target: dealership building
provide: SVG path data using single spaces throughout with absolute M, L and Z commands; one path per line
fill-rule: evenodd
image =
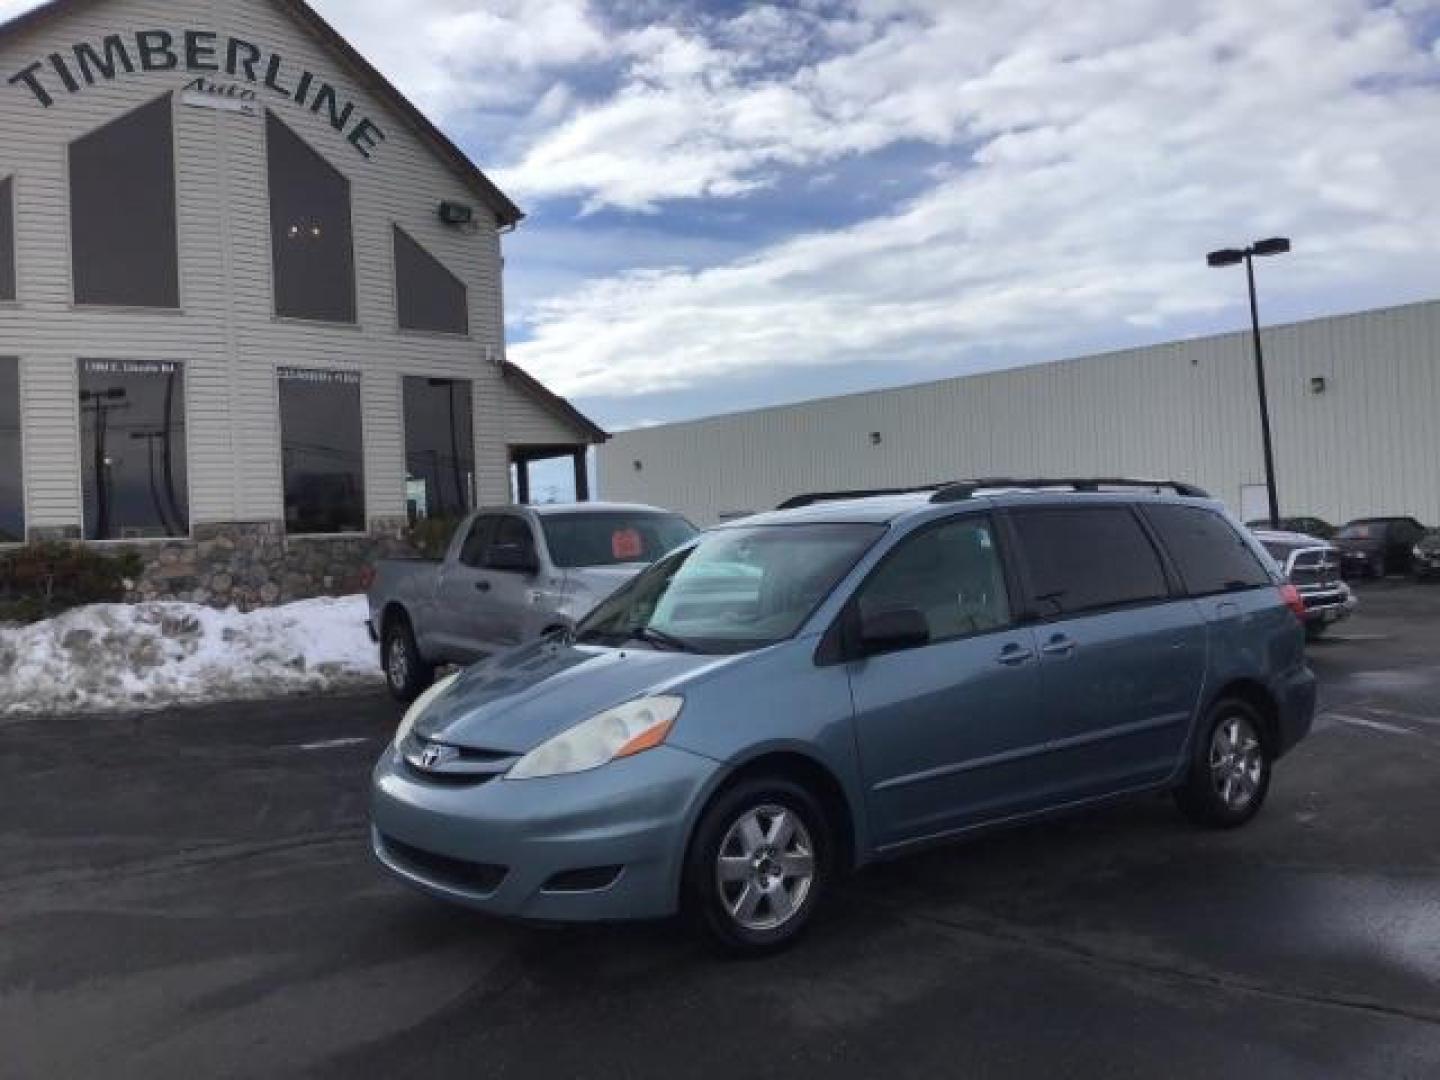
M 1247 331 L 625 432 L 615 436 L 599 453 L 599 485 L 606 498 L 645 500 L 672 507 L 706 524 L 770 508 L 798 494 L 921 485 L 953 478 L 1075 476 L 1161 477 L 1198 483 L 1251 521 L 1268 515 L 1252 337 Z M 1285 516 L 1314 515 L 1338 522 L 1369 515 L 1410 515 L 1440 526 L 1440 300 L 1267 328 L 1263 340 L 1281 512 Z
M 594 423 L 504 360 L 501 238 L 523 215 L 458 149 L 302 0 L 55 0 L 0 27 L 0 544 L 57 537 L 133 547 L 147 557 L 141 593 L 250 604 L 346 588 L 364 561 L 396 546 L 416 517 L 457 516 L 477 503 L 507 502 L 535 459 L 570 457 L 584 498 L 587 450 L 607 437 Z

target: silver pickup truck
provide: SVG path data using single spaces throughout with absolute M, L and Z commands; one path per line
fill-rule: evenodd
M 437 664 L 469 664 L 489 654 L 575 624 L 599 602 L 656 559 L 695 536 L 697 529 L 681 515 L 647 506 L 591 503 L 570 505 L 482 508 L 459 525 L 443 559 L 404 558 L 379 560 L 368 595 L 371 636 L 380 643 L 381 662 L 392 695 L 410 702 L 432 682 Z

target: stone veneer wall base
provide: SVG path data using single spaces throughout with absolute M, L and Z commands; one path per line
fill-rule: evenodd
M 364 569 L 377 558 L 416 554 L 406 538 L 408 522 L 403 519 L 372 519 L 369 534 L 287 537 L 282 521 L 195 524 L 191 538 L 133 545 L 146 564 L 130 595 L 133 600 L 180 600 L 219 608 L 238 607 L 241 611 L 322 596 L 344 596 L 362 591 Z

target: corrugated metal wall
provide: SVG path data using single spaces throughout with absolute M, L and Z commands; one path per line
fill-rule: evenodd
M 1250 335 L 1238 333 L 623 433 L 600 450 L 599 475 L 603 498 L 647 501 L 684 511 L 699 522 L 771 507 L 793 494 L 808 491 L 890 486 L 985 475 L 1134 475 L 1170 477 L 1198 482 L 1239 511 L 1243 486 L 1264 484 Z M 1316 514 L 1337 521 L 1374 513 L 1408 513 L 1440 525 L 1440 301 L 1273 327 L 1264 336 L 1282 512 Z M 1327 380 L 1323 394 L 1310 389 L 1315 377 Z
M 284 56 L 287 85 L 301 68 L 317 73 L 380 125 L 387 137 L 368 162 L 321 116 L 261 87 L 260 100 L 351 180 L 359 323 L 356 327 L 281 321 L 273 316 L 264 119 L 175 105 L 182 312 L 79 310 L 71 307 L 67 143 L 167 91 L 177 92 L 193 77 L 184 71 L 137 73 L 58 95 L 54 107 L 44 110 L 23 87 L 0 86 L 0 175 L 16 175 L 18 304 L 0 306 L 0 354 L 21 357 L 27 515 L 30 527 L 78 525 L 81 517 L 76 358 L 179 359 L 186 364 L 192 520 L 199 522 L 282 518 L 276 367 L 351 368 L 362 372 L 368 515 L 402 515 L 404 494 L 401 380 L 404 375 L 473 378 L 479 493 L 484 501 L 509 501 L 508 441 L 523 441 L 528 426 L 552 437 L 550 417 L 505 386 L 486 357 L 502 348 L 500 241 L 493 221 L 464 184 L 399 117 L 358 85 L 338 61 L 269 0 L 111 0 L 91 5 L 0 43 L 0 69 L 6 77 L 52 52 L 138 29 L 206 29 L 243 38 Z M 393 294 L 392 227 L 396 222 L 466 282 L 469 289 L 470 338 L 398 331 Z M 443 198 L 476 205 L 480 228 L 472 233 L 444 227 L 435 212 Z M 58 88 L 53 70 L 41 76 Z

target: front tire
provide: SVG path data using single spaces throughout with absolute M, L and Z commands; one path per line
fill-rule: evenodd
M 831 881 L 833 862 L 832 831 L 821 804 L 806 787 L 782 777 L 748 779 L 721 793 L 704 813 L 696 829 L 687 858 L 685 878 L 685 908 L 721 951 L 737 956 L 755 957 L 773 953 L 791 945 L 810 923 Z
M 1273 759 L 1263 734 L 1263 723 L 1257 710 L 1247 702 L 1233 698 L 1219 700 L 1208 712 L 1193 751 L 1191 763 L 1186 779 L 1175 795 L 1179 808 L 1193 823 L 1212 828 L 1235 828 L 1250 821 L 1263 806 L 1270 784 Z
M 404 704 L 410 704 L 434 682 L 434 666 L 426 663 L 421 655 L 408 619 L 402 615 L 395 615 L 386 621 L 381 648 L 381 661 L 388 689 L 394 698 Z

